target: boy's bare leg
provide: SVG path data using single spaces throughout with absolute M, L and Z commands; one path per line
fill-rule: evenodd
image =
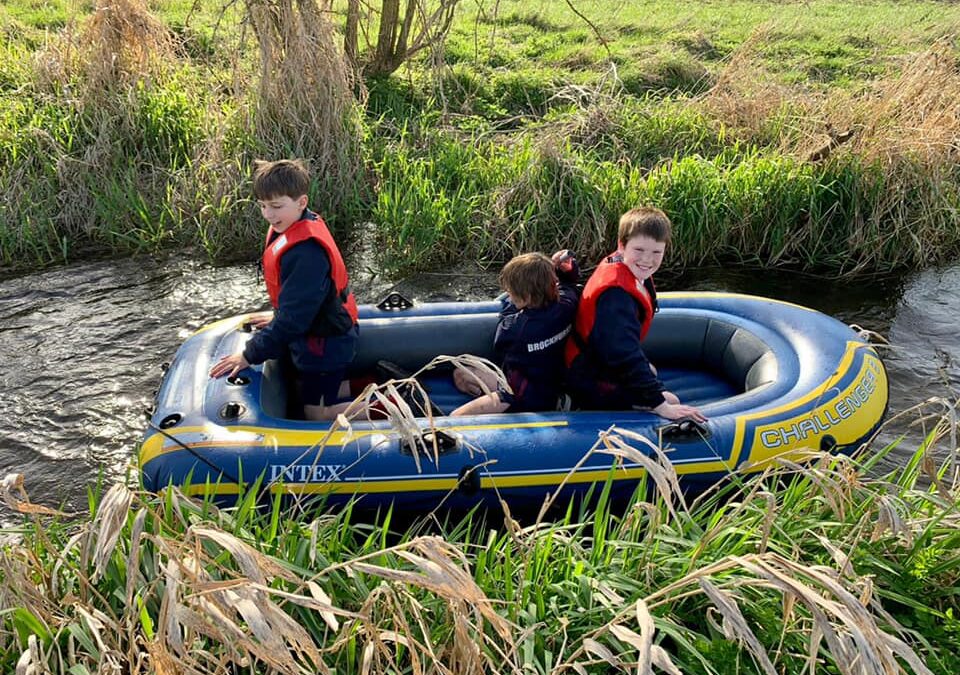
M 303 404 L 305 419 L 317 421 L 326 420 L 333 420 L 340 414 L 346 411 L 352 401 L 347 400 L 342 403 L 338 403 L 330 405 L 324 405 L 323 401 L 319 405 Z M 337 396 L 337 400 L 351 399 L 350 383 L 349 380 L 344 380 L 340 382 Z
M 335 404 L 329 406 L 319 405 L 304 405 L 304 414 L 306 419 L 316 421 L 334 420 L 340 414 L 346 411 L 352 402 L 349 401 L 341 403 Z
M 474 399 L 459 407 L 449 414 L 452 416 L 460 416 L 503 413 L 510 405 L 501 401 L 497 392 L 493 392 Z
M 497 388 L 498 384 L 496 376 L 492 373 L 487 372 L 468 367 L 454 369 L 453 380 L 456 388 L 462 392 L 475 396 L 482 396 L 489 392 L 495 392 Z M 481 385 L 481 382 L 487 387 L 485 391 Z

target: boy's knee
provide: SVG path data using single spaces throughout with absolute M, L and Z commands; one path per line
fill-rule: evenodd
M 316 421 L 322 421 L 332 419 L 328 407 L 322 404 L 318 405 L 312 405 L 306 404 L 304 407 L 304 416 L 307 420 Z
M 476 396 L 483 392 L 475 375 L 466 370 L 457 368 L 459 369 L 454 370 L 453 377 L 454 384 L 459 391 Z

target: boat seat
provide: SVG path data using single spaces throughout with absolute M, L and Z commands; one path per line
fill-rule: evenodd
M 493 345 L 499 315 L 494 312 L 451 316 L 445 315 L 399 317 L 362 320 L 356 355 L 350 369 L 350 373 L 368 373 L 373 371 L 378 360 L 387 359 L 407 370 L 417 371 L 438 355 L 456 355 L 470 354 L 490 359 L 494 356 Z
M 756 335 L 737 325 L 713 318 L 670 315 L 660 315 L 653 323 L 644 345 L 648 357 L 660 368 L 673 366 L 689 370 L 701 370 L 718 375 L 732 386 L 736 394 L 750 391 L 775 381 L 778 373 L 778 365 L 773 349 Z
M 654 321 L 644 344 L 648 357 L 657 365 L 661 381 L 684 402 L 700 405 L 756 389 L 777 380 L 778 366 L 773 350 L 756 335 L 737 325 L 709 317 L 662 314 Z M 494 358 L 493 343 L 498 317 L 494 312 L 452 316 L 444 315 L 393 317 L 382 319 L 365 319 L 362 323 L 356 356 L 348 371 L 348 377 L 373 373 L 378 360 L 386 359 L 411 372 L 419 370 L 437 356 L 469 354 L 490 359 Z M 279 362 L 268 361 L 262 369 L 261 405 L 266 415 L 286 418 L 290 399 Z M 450 368 L 441 367 L 422 375 L 421 381 L 433 402 L 446 413 L 471 399 L 453 386 Z

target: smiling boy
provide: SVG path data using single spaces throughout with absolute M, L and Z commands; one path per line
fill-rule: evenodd
M 697 408 L 680 403 L 678 398 L 664 387 L 642 349 L 642 344 L 658 307 L 653 275 L 660 267 L 672 230 L 670 221 L 661 210 L 647 207 L 629 210 L 620 218 L 617 250 L 601 262 L 585 286 L 565 354 L 570 392 L 579 407 L 606 410 L 651 409 L 659 415 L 671 419 L 690 417 L 699 421 L 706 419 Z
M 299 376 L 301 398 L 306 419 L 333 420 L 350 402 L 338 403 L 344 372 L 354 356 L 358 333 L 356 301 L 348 286 L 348 274 L 340 252 L 323 220 L 307 208 L 310 175 L 300 161 L 282 160 L 273 162 L 257 161 L 253 177 L 253 190 L 263 217 L 269 225 L 262 261 L 267 291 L 274 310 L 273 316 L 256 317 L 251 323 L 258 328 L 241 352 L 224 357 L 211 368 L 210 377 L 234 375 L 248 366 L 289 356 Z

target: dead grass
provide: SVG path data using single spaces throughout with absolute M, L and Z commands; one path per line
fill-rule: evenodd
M 933 673 L 909 632 L 890 615 L 881 580 L 860 571 L 866 547 L 891 565 L 922 537 L 935 549 L 955 539 L 957 486 L 955 472 L 935 469 L 925 456 L 940 441 L 956 444 L 956 413 L 950 405 L 945 416 L 920 420 L 932 424 L 927 442 L 907 468 L 887 480 L 867 477 L 854 459 L 818 455 L 811 465 L 769 465 L 733 498 L 686 504 L 667 450 L 641 436 L 614 427 L 602 433 L 591 453 L 611 454 L 615 461 L 643 467 L 655 488 L 651 502 L 641 497 L 622 519 L 606 515 L 588 531 L 581 524 L 544 522 L 523 529 L 508 519 L 503 534 L 477 532 L 483 546 L 430 534 L 331 558 L 345 524 L 330 515 L 300 525 L 276 512 L 238 529 L 239 513 L 201 505 L 174 489 L 157 499 L 116 484 L 107 491 L 90 523 L 77 522 L 68 537 L 56 528 L 46 531 L 41 518 L 63 517 L 31 506 L 20 476 L 3 480 L 4 498 L 36 523 L 30 542 L 7 544 L 0 553 L 0 598 L 6 607 L 18 607 L 19 637 L 0 627 L 0 657 L 12 648 L 20 672 L 96 672 L 220 674 L 237 670 L 276 673 L 332 673 L 346 663 L 364 673 L 524 673 L 529 659 L 543 656 L 524 647 L 545 640 L 555 649 L 548 673 L 623 672 L 680 672 L 701 657 L 684 638 L 704 629 L 736 646 L 760 673 L 777 675 L 799 660 L 810 673 L 828 665 L 843 675 L 889 675 L 902 672 Z M 576 589 L 587 583 L 594 597 L 585 623 L 580 611 L 566 612 L 565 577 L 578 568 Z M 533 623 L 517 604 L 522 596 L 565 603 Z M 780 606 L 779 637 L 758 620 L 757 607 Z M 935 482 L 931 492 L 914 487 L 921 473 Z M 506 577 L 515 585 L 512 594 L 500 596 Z M 506 566 L 490 584 L 493 562 Z
M 824 161 L 839 147 L 862 159 L 865 165 L 876 161 L 887 168 L 897 165 L 905 158 L 921 161 L 925 168 L 936 170 L 951 162 L 955 163 L 960 152 L 960 111 L 955 103 L 960 99 L 960 69 L 955 36 L 940 39 L 927 50 L 900 62 L 889 76 L 877 79 L 862 91 L 853 93 L 838 91 L 826 96 L 779 84 L 765 71 L 759 51 L 769 41 L 772 25 L 760 26 L 731 56 L 711 89 L 694 99 L 693 104 L 722 121 L 735 137 L 765 145 L 773 139 L 763 137 L 771 122 L 780 119 L 783 123 L 776 144 L 786 154 L 813 161 Z
M 47 48 L 38 53 L 37 64 L 41 82 L 60 88 L 79 82 L 83 82 L 82 97 L 83 102 L 114 105 L 114 94 L 119 87 L 128 87 L 138 81 L 170 70 L 180 56 L 178 43 L 163 22 L 156 18 L 142 0 L 107 0 L 97 4 L 92 14 L 78 29 L 73 25 L 47 44 Z
M 960 62 L 957 55 L 956 38 L 942 39 L 904 64 L 898 77 L 880 80 L 873 90 L 853 101 L 840 101 L 835 106 L 835 127 L 854 130 L 849 149 L 865 158 L 889 164 L 906 155 L 918 159 L 930 168 L 960 159 Z
M 253 115 L 253 127 L 271 159 L 293 156 L 307 159 L 320 184 L 323 200 L 322 211 L 336 210 L 339 204 L 358 189 L 356 181 L 362 172 L 359 152 L 361 129 L 357 98 L 363 99 L 363 86 L 352 69 L 327 14 L 316 0 L 282 0 L 278 2 L 251 0 L 246 4 L 260 49 L 260 77 L 257 103 Z
M 795 87 L 791 88 L 779 83 L 763 68 L 761 50 L 775 35 L 776 23 L 767 23 L 761 25 L 730 55 L 711 88 L 692 99 L 691 105 L 723 123 L 732 137 L 761 145 L 770 144 L 770 126 L 786 115 L 799 119 L 813 119 L 817 100 Z M 790 130 L 779 142 L 791 145 L 797 142 L 796 132 L 802 139 L 807 130 Z

